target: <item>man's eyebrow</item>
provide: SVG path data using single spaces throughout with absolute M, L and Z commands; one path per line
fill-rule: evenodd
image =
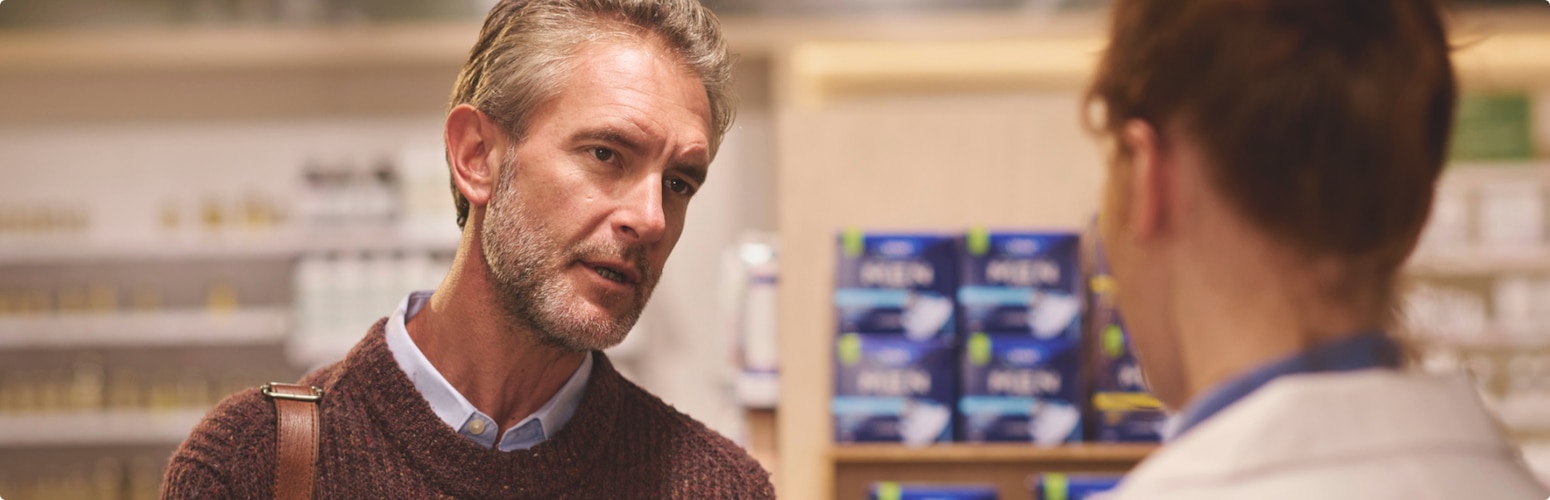
M 633 153 L 637 153 L 641 151 L 641 145 L 628 134 L 616 128 L 610 127 L 583 130 L 578 132 L 571 137 L 572 142 L 593 141 L 605 142 L 618 145 L 629 150 Z
M 672 170 L 680 172 L 691 180 L 697 185 L 703 185 L 706 179 L 708 167 L 703 164 L 678 162 L 673 165 Z

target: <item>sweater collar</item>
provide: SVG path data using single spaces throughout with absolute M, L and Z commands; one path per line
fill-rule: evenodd
M 412 467 L 429 472 L 428 479 L 436 482 L 443 490 L 456 497 L 476 497 L 489 493 L 484 488 L 493 480 L 504 485 L 513 495 L 523 497 L 546 497 L 548 492 L 572 488 L 586 477 L 591 467 L 611 454 L 625 382 L 603 352 L 592 352 L 592 368 L 581 400 L 565 427 L 530 449 L 504 452 L 482 447 L 458 434 L 442 421 L 398 365 L 385 340 L 386 318 L 378 322 L 345 359 L 334 392 L 343 398 L 359 394 L 366 414 L 354 417 L 365 418 L 399 449 Z M 480 477 L 481 481 L 470 481 L 469 477 Z
M 432 291 L 417 291 L 406 296 L 385 325 L 385 342 L 398 366 L 427 401 L 433 411 L 441 421 L 467 438 L 486 447 L 495 447 L 503 451 L 529 448 L 555 434 L 567 424 L 580 402 L 592 369 L 593 361 L 591 356 L 587 356 L 565 383 L 542 407 L 516 424 L 497 440 L 492 418 L 480 411 L 457 390 L 424 355 L 407 332 L 406 321 L 421 311 L 432 295 Z M 537 422 L 539 433 L 535 438 L 524 438 L 520 431 L 533 422 Z M 482 432 L 472 432 L 476 428 Z

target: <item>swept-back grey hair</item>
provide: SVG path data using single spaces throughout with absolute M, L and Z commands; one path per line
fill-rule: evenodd
M 616 37 L 630 37 L 662 44 L 702 81 L 708 97 L 711 114 L 711 151 L 713 156 L 735 116 L 736 103 L 731 88 L 732 63 L 717 17 L 696 0 L 502 0 L 486 16 L 480 35 L 458 77 L 451 98 L 450 107 L 468 103 L 500 123 L 516 139 L 524 138 L 531 113 L 540 105 L 556 95 L 574 67 L 574 55 L 589 42 Z M 466 224 L 470 205 L 453 183 L 452 187 L 460 228 Z

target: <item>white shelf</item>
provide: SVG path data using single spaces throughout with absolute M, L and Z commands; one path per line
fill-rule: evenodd
M 109 241 L 80 236 L 42 237 L 15 237 L 0 245 L 0 264 L 24 264 L 73 263 L 107 261 L 179 261 L 219 259 L 226 260 L 249 260 L 286 258 L 296 253 L 292 239 L 260 234 L 216 238 Z
M 241 345 L 280 342 L 291 327 L 289 311 L 282 308 L 255 308 L 224 313 L 199 310 L 138 313 L 77 314 L 29 317 L 0 317 L 0 349 L 129 346 L 208 345 Z
M 15 414 L 0 414 L 0 447 L 116 446 L 137 445 L 166 445 L 180 443 L 200 421 L 207 409 L 162 411 L 127 411 Z
M 1537 248 L 1486 248 L 1447 250 L 1428 250 L 1417 252 L 1406 265 L 1407 271 L 1413 274 L 1430 275 L 1483 275 L 1532 272 L 1550 272 L 1550 246 Z
M 279 260 L 295 258 L 308 253 L 337 252 L 410 251 L 451 251 L 457 248 L 459 234 L 454 231 L 432 235 L 405 234 L 395 229 L 333 231 L 328 233 L 282 230 L 264 232 L 221 234 L 196 237 L 170 236 L 164 239 L 115 241 L 82 237 L 59 237 L 15 238 L 0 244 L 0 265 L 31 265 L 65 263 L 170 261 L 181 262 L 200 260 L 236 261 L 243 260 Z
M 364 325 L 354 336 L 344 335 L 324 335 L 302 336 L 290 339 L 286 345 L 286 353 L 288 358 L 297 365 L 306 367 L 309 371 L 342 360 L 349 351 L 359 342 L 366 331 Z

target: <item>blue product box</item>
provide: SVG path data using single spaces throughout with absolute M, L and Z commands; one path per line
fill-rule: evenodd
M 1088 287 L 1092 294 L 1092 326 L 1093 394 L 1091 402 L 1094 417 L 1093 430 L 1095 440 L 1101 442 L 1160 442 L 1167 417 L 1160 402 L 1149 392 L 1136 358 L 1130 346 L 1127 334 L 1114 299 L 1115 281 L 1109 276 L 1101 245 L 1092 245 L 1093 272 Z
M 900 334 L 912 340 L 952 339 L 956 331 L 954 297 L 957 290 L 957 238 L 949 235 L 925 234 L 868 234 L 850 229 L 840 235 L 834 300 L 839 331 L 875 334 Z
M 836 442 L 889 442 L 917 446 L 950 441 L 953 435 L 952 408 L 956 391 L 956 351 L 950 343 L 940 340 L 917 342 L 895 335 L 848 334 L 840 335 L 836 343 L 835 389 L 832 404 Z
M 922 485 L 902 484 L 894 482 L 881 482 L 873 484 L 868 493 L 868 500 L 998 500 L 998 492 L 996 487 L 992 485 Z
M 1080 270 L 1080 236 L 1071 232 L 988 232 L 982 229 L 970 230 L 963 240 L 961 283 L 957 296 L 964 332 L 1011 333 L 1030 334 L 1041 339 L 1065 339 L 1076 341 L 1081 337 L 1082 281 Z
M 1036 500 L 1100 500 L 1104 493 L 1114 489 L 1121 480 L 1121 476 L 1093 475 L 1070 475 L 1058 473 L 1041 474 L 1035 486 L 1034 492 Z
M 1042 446 L 1052 446 L 1080 440 L 1082 435 L 1080 368 L 1080 343 L 1063 340 L 1040 340 L 1025 334 L 996 334 L 974 333 L 967 338 L 962 354 L 962 395 L 957 406 L 962 440 L 969 442 L 1029 442 Z
M 1116 316 L 1099 332 L 1094 375 L 1094 390 L 1092 402 L 1096 440 L 1102 442 L 1160 442 L 1167 416 L 1160 402 L 1147 390 L 1142 373 L 1128 344 L 1122 325 Z

